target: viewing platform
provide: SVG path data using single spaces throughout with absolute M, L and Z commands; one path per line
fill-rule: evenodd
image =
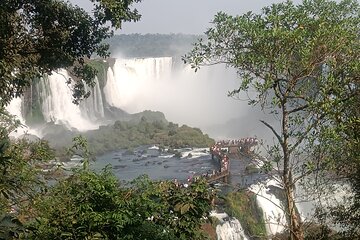
M 214 146 L 221 149 L 222 150 L 226 150 L 226 152 L 230 154 L 233 153 L 237 153 L 242 152 L 246 154 L 249 154 L 254 146 L 258 145 L 259 142 L 257 138 L 251 137 L 247 138 L 243 138 L 236 140 L 224 140 L 216 142 Z
M 228 183 L 228 176 L 230 175 L 230 171 L 228 170 L 225 171 L 216 173 L 215 175 L 208 176 L 206 180 L 210 183 L 211 182 L 212 182 L 216 181 L 221 180 L 226 183 Z
M 210 151 L 213 160 L 217 159 L 220 165 L 220 169 L 217 171 L 214 170 L 213 174 L 206 176 L 208 182 L 211 182 L 221 180 L 226 183 L 228 182 L 228 178 L 230 174 L 230 160 L 229 155 L 234 155 L 238 156 L 239 153 L 243 153 L 247 154 L 251 153 L 253 147 L 258 144 L 258 140 L 255 138 L 243 138 L 238 140 L 224 140 L 216 142 L 213 146 L 210 147 Z

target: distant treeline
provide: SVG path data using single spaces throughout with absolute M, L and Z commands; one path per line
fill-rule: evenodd
M 156 112 L 147 110 L 136 114 L 126 114 L 111 124 L 105 126 L 101 126 L 97 129 L 81 133 L 75 130 L 72 131 L 61 125 L 57 125 L 53 123 L 48 123 L 46 129 L 48 133 L 42 139 L 47 140 L 56 151 L 56 155 L 67 159 L 67 148 L 72 144 L 72 139 L 80 134 L 85 137 L 88 141 L 89 148 L 92 153 L 96 155 L 101 155 L 108 152 L 120 149 L 130 149 L 144 145 L 157 145 L 161 147 L 177 148 L 190 147 L 208 147 L 214 144 L 214 140 L 202 132 L 199 128 L 195 128 L 184 125 L 180 126 L 176 123 L 168 122 L 162 112 Z
M 146 35 L 138 34 L 123 34 L 119 35 L 116 35 L 106 41 L 106 43 L 109 43 L 111 52 L 113 57 L 119 57 L 119 56 L 128 58 L 139 57 L 174 57 L 178 58 L 184 55 L 192 48 L 192 44 L 196 42 L 197 39 L 205 37 L 200 35 L 178 34 L 144 34 Z
M 129 149 L 143 145 L 151 145 L 155 144 L 164 147 L 166 146 L 171 148 L 194 147 L 207 147 L 213 144 L 214 140 L 210 138 L 207 134 L 203 134 L 201 130 L 197 128 L 193 128 L 185 125 L 180 126 L 171 122 L 167 123 L 162 121 L 147 121 L 144 116 L 139 123 L 132 122 L 116 121 L 114 125 L 102 126 L 97 130 L 89 131 L 84 135 L 88 140 L 89 146 L 92 152 L 98 155 L 111 151 L 123 148 L 127 148 Z

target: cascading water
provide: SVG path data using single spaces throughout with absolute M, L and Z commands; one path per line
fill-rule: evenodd
M 99 82 L 97 77 L 95 77 L 95 81 L 94 79 L 95 84 L 94 88 L 90 88 L 86 85 L 85 89 L 86 91 L 90 91 L 91 93 L 90 97 L 86 99 L 80 103 L 80 107 L 82 114 L 87 116 L 85 117 L 93 122 L 97 122 L 99 119 L 103 119 L 105 117 L 104 110 L 104 105 L 102 97 L 102 93 L 101 91 Z
M 249 189 L 257 195 L 256 199 L 259 206 L 263 211 L 266 229 L 268 235 L 272 235 L 283 231 L 287 225 L 287 221 L 286 217 L 282 208 L 282 203 L 274 194 L 270 192 L 270 186 L 279 187 L 278 181 L 273 179 L 269 179 L 264 183 L 258 183 L 251 186 Z
M 70 78 L 66 70 L 61 69 L 57 72 L 53 72 L 52 75 L 43 77 L 42 81 L 39 82 L 40 86 L 40 97 L 42 101 L 42 111 L 44 118 L 46 122 L 55 122 L 53 123 L 64 125 L 69 128 L 75 128 L 81 131 L 92 129 L 96 129 L 98 125 L 91 122 L 83 112 L 79 105 L 72 104 L 72 92 L 70 88 L 65 82 Z
M 78 105 L 72 104 L 72 92 L 70 86 L 65 83 L 70 77 L 67 71 L 63 69 L 57 71 L 48 76 L 44 76 L 32 86 L 32 89 L 36 89 L 36 93 L 33 97 L 33 90 L 29 94 L 30 98 L 26 100 L 32 102 L 37 102 L 43 118 L 45 122 L 50 122 L 63 125 L 70 129 L 76 129 L 80 131 L 84 131 L 98 128 L 105 119 L 105 110 L 108 106 L 126 109 L 134 105 L 139 100 L 137 92 L 143 92 L 149 85 L 166 78 L 171 74 L 172 68 L 172 58 L 167 57 L 161 58 L 131 59 L 116 59 L 114 65 L 107 69 L 106 79 L 100 79 L 106 85 L 101 89 L 98 78 L 95 78 L 95 86 L 92 90 L 86 87 L 86 91 L 91 91 L 90 97 L 83 101 Z M 21 113 L 21 99 L 16 99 L 12 104 L 10 108 L 11 113 L 18 116 L 25 123 L 24 117 Z M 28 111 L 33 111 L 31 105 Z
M 107 103 L 112 106 L 127 110 L 131 109 L 137 102 L 142 100 L 137 98 L 139 92 L 146 91 L 149 84 L 153 84 L 165 78 L 171 73 L 172 65 L 172 57 L 164 57 L 162 58 L 130 59 L 116 59 L 113 67 L 109 68 L 107 74 L 107 81 L 103 90 Z
M 248 237 L 246 236 L 239 220 L 235 218 L 229 218 L 229 216 L 225 213 L 219 213 L 213 212 L 212 211 L 211 216 L 215 217 L 220 220 L 220 224 L 217 225 L 216 229 L 217 239 L 220 240 L 248 240 Z
M 180 123 L 202 128 L 211 125 L 226 121 L 226 119 L 235 118 L 240 113 L 239 104 L 226 96 L 226 91 L 235 88 L 236 82 L 218 80 L 225 78 L 234 80 L 236 75 L 232 72 L 225 72 L 223 68 L 204 69 L 196 73 L 189 66 L 179 65 L 174 66 L 172 57 L 161 57 L 159 58 L 124 59 L 111 59 L 109 63 L 110 67 L 104 69 L 104 79 L 97 79 L 102 84 L 96 84 L 94 89 L 91 89 L 91 96 L 78 106 L 72 103 L 72 93 L 70 88 L 66 83 L 70 75 L 64 70 L 60 70 L 49 76 L 45 76 L 32 86 L 36 94 L 26 99 L 26 103 L 31 102 L 38 104 L 35 111 L 42 111 L 39 116 L 46 121 L 64 125 L 70 129 L 74 128 L 81 131 L 94 129 L 103 123 L 108 123 L 107 118 L 116 119 L 121 118 L 121 114 L 117 114 L 115 107 L 130 113 L 135 113 L 147 110 L 160 111 L 164 113 L 169 121 Z M 35 109 L 26 104 L 25 115 L 30 116 L 27 112 Z
M 22 115 L 21 108 L 22 110 L 22 100 L 19 96 L 18 98 L 15 98 L 7 105 L 6 110 L 13 115 L 15 115 L 17 120 L 19 120 L 20 121 L 22 126 L 21 126 L 9 135 L 17 138 L 25 134 L 29 134 L 41 137 L 41 134 L 35 129 L 30 128 L 26 125 L 25 120 Z

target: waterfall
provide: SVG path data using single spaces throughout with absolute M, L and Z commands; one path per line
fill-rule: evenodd
M 6 110 L 11 114 L 17 117 L 15 118 L 18 120 L 19 120 L 22 126 L 21 126 L 9 135 L 17 138 L 23 135 L 28 133 L 29 134 L 34 135 L 38 137 L 41 137 L 41 134 L 35 129 L 29 128 L 26 124 L 21 111 L 22 107 L 22 99 L 19 97 L 12 99 L 12 101 L 6 106 Z
M 272 179 L 267 181 L 264 183 L 258 183 L 251 186 L 249 189 L 257 195 L 256 199 L 259 206 L 262 208 L 266 227 L 267 235 L 272 235 L 283 231 L 287 225 L 287 220 L 284 212 L 282 208 L 282 203 L 274 194 L 270 192 L 270 185 L 279 188 L 278 181 Z
M 95 86 L 92 88 L 85 86 L 85 90 L 91 92 L 90 97 L 84 100 L 78 105 L 73 104 L 71 87 L 66 83 L 70 77 L 68 73 L 64 68 L 43 77 L 31 86 L 34 91 L 29 92 L 30 105 L 25 108 L 32 117 L 32 112 L 34 108 L 31 104 L 37 104 L 36 110 L 38 115 L 42 117 L 45 122 L 50 122 L 63 125 L 70 129 L 76 129 L 80 131 L 84 131 L 98 128 L 100 124 L 106 121 L 104 112 L 105 105 L 124 109 L 135 104 L 139 101 L 138 92 L 142 92 L 148 89 L 148 86 L 165 79 L 171 74 L 172 68 L 172 58 L 167 57 L 161 58 L 131 59 L 116 59 L 113 66 L 107 69 L 106 79 L 101 79 L 101 81 L 106 83 L 102 90 L 99 82 L 99 78 L 94 78 Z M 25 124 L 25 120 L 21 113 L 22 100 L 20 98 L 13 101 L 9 108 L 11 113 L 16 115 L 20 118 L 22 123 Z
M 117 106 L 117 101 L 118 103 L 121 99 L 121 97 L 119 94 L 115 78 L 114 73 L 111 67 L 109 67 L 107 73 L 107 80 L 103 90 L 104 92 L 106 102 L 111 106 Z
M 187 65 L 174 65 L 172 57 L 162 57 L 158 58 L 122 59 L 112 59 L 106 64 L 107 68 L 101 74 L 103 79 L 93 79 L 97 83 L 93 89 L 87 88 L 91 93 L 90 97 L 78 105 L 73 105 L 71 88 L 66 83 L 69 77 L 67 70 L 61 69 L 48 76 L 44 76 L 32 86 L 33 93 L 26 98 L 25 111 L 27 121 L 31 116 L 35 116 L 29 124 L 34 125 L 42 120 L 64 125 L 68 128 L 84 131 L 98 128 L 103 123 L 109 123 L 105 117 L 115 118 L 120 116 L 112 113 L 118 108 L 128 113 L 135 113 L 147 110 L 160 111 L 164 113 L 169 121 L 201 128 L 226 121 L 226 119 L 235 118 L 239 113 L 239 103 L 227 97 L 226 92 L 237 87 L 235 72 L 226 72 L 224 68 L 219 66 L 214 68 L 202 69 L 196 73 Z M 219 79 L 228 79 L 231 81 L 219 81 Z
M 92 89 L 86 85 L 85 88 L 86 92 L 90 90 L 91 94 L 88 98 L 81 102 L 80 103 L 80 107 L 83 114 L 84 115 L 93 122 L 97 122 L 99 119 L 103 119 L 105 117 L 104 112 L 104 106 L 99 82 L 97 77 L 94 79 L 95 85 Z
M 108 69 L 107 76 L 107 81 L 104 88 L 104 92 L 107 103 L 111 106 L 117 107 L 128 111 L 132 106 L 136 105 L 136 102 L 142 100 L 137 98 L 139 92 L 146 91 L 152 85 L 171 74 L 172 64 L 172 57 L 163 57 L 161 58 L 129 59 L 116 59 L 113 67 Z
M 238 219 L 234 218 L 229 218 L 229 216 L 225 213 L 220 213 L 212 212 L 211 215 L 219 219 L 220 220 L 220 224 L 216 226 L 216 230 L 217 238 L 219 240 L 248 240 L 248 238 L 245 234 L 243 229 Z
M 95 84 L 96 84 L 94 88 L 93 95 L 92 100 L 93 98 L 95 112 L 99 114 L 100 116 L 100 117 L 104 118 L 104 106 L 103 102 L 102 95 L 99 82 L 97 77 L 95 77 Z
M 72 91 L 66 82 L 70 77 L 67 71 L 62 69 L 57 72 L 53 72 L 50 76 L 44 76 L 42 80 L 39 83 L 40 96 L 42 103 L 42 111 L 44 118 L 46 122 L 53 122 L 57 124 L 61 124 L 69 128 L 75 128 L 82 131 L 99 128 L 97 124 L 92 123 L 82 111 L 79 105 L 72 104 Z
M 204 128 L 205 126 L 216 125 L 220 122 L 224 122 L 228 119 L 236 118 L 240 114 L 244 114 L 238 102 L 227 96 L 227 91 L 237 88 L 236 72 L 229 69 L 225 69 L 224 66 L 214 66 L 210 68 L 203 68 L 195 73 L 194 69 L 189 65 L 177 64 L 173 64 L 174 60 L 169 57 L 162 57 L 160 58 L 130 59 L 115 59 L 107 71 L 107 79 L 103 91 L 107 105 L 123 109 L 129 113 L 134 113 L 146 110 L 162 111 L 168 120 L 182 124 Z M 245 108 L 249 108 L 244 101 Z

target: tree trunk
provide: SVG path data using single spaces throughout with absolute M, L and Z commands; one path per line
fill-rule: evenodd
M 293 240 L 303 240 L 304 238 L 304 234 L 302 226 L 301 218 L 299 214 L 296 210 L 294 195 L 294 190 L 293 186 L 289 180 L 289 184 L 285 184 L 288 186 L 285 186 L 285 191 L 287 199 L 287 209 L 289 216 L 289 223 L 290 239 Z
M 284 139 L 282 144 L 283 156 L 284 157 L 283 161 L 284 165 L 282 178 L 283 177 L 284 188 L 286 196 L 287 202 L 287 213 L 289 217 L 289 221 L 290 240 L 304 240 L 304 234 L 302 226 L 301 218 L 299 214 L 296 210 L 295 204 L 294 185 L 292 175 L 292 169 L 290 165 L 291 164 L 290 160 L 289 143 L 288 123 L 289 119 L 288 113 L 286 110 L 286 103 L 284 100 L 282 103 L 283 117 L 282 120 L 282 131 Z

